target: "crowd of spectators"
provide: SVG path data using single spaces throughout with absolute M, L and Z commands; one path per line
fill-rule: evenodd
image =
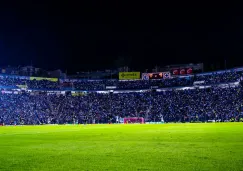
M 205 122 L 210 120 L 223 121 L 243 121 L 243 88 L 240 84 L 236 86 L 219 86 L 220 83 L 227 83 L 239 81 L 242 77 L 242 72 L 224 72 L 198 75 L 186 77 L 178 77 L 169 79 L 151 80 L 132 80 L 128 81 L 110 80 L 66 80 L 57 82 L 45 80 L 31 80 L 15 77 L 0 77 L 0 87 L 17 87 L 21 85 L 30 90 L 93 90 L 85 93 L 80 93 L 75 95 L 70 92 L 63 94 L 48 94 L 48 92 L 38 91 L 30 92 L 25 90 L 17 91 L 12 89 L 0 92 L 0 124 L 14 125 L 27 124 L 54 124 L 77 123 L 101 123 L 116 122 L 117 118 L 132 117 L 144 117 L 146 122 L 158 122 L 163 120 L 166 122 Z M 120 91 L 119 93 L 95 92 L 95 90 L 105 90 L 108 86 L 116 87 L 119 90 L 130 90 L 135 89 L 144 91 L 134 92 Z M 173 87 L 188 87 L 185 89 L 165 89 L 161 92 L 149 90 L 152 87 L 156 88 Z M 214 85 L 210 87 L 198 88 L 187 88 L 192 85 L 196 82 L 201 82 L 206 85 Z
M 27 79 L 26 84 L 29 89 L 38 90 L 60 90 L 61 88 L 60 84 L 57 82 L 50 81 L 46 80 L 28 80 Z
M 60 80 L 56 82 L 55 81 L 41 80 L 35 80 L 21 79 L 17 77 L 0 77 L 0 87 L 4 86 L 7 87 L 12 87 L 20 85 L 26 85 L 29 89 L 56 90 L 82 90 L 93 91 L 104 90 L 110 86 L 115 87 L 115 89 L 123 90 L 144 89 L 150 89 L 151 87 L 160 88 L 173 87 L 188 86 L 192 86 L 194 82 L 199 82 L 204 85 L 224 83 L 239 81 L 243 74 L 241 71 L 236 72 L 236 71 L 227 71 L 223 72 L 218 72 L 206 74 L 202 74 L 192 75 L 184 77 L 174 77 L 169 79 L 147 80 L 125 80 L 127 81 L 121 80 L 77 80 L 79 79 L 73 80 Z
M 204 84 L 216 84 L 221 83 L 234 82 L 238 81 L 241 77 L 242 76 L 242 72 L 238 72 L 233 71 L 229 72 L 221 72 L 217 73 L 217 72 L 204 75 L 198 75 L 194 76 L 194 81 L 204 81 Z
M 24 85 L 26 81 L 26 80 L 15 77 L 16 78 L 8 77 L 0 77 L 0 86 L 12 87 L 16 87 L 18 85 Z
M 228 88 L 214 87 L 203 89 L 171 90 L 160 92 L 155 92 L 151 91 L 145 92 L 135 92 L 125 93 L 125 92 L 110 94 L 112 93 L 98 93 L 92 92 L 78 96 L 74 96 L 70 94 L 56 95 L 58 94 L 34 93 L 20 92 L 15 94 L 3 93 L 0 94 L 0 124 L 14 125 L 15 124 L 54 124 L 77 123 L 83 123 L 87 121 L 89 123 L 106 123 L 111 122 L 115 123 L 117 117 L 121 118 L 128 117 L 144 117 L 146 122 L 158 122 L 162 120 L 166 122 L 205 122 L 209 120 L 228 121 L 242 121 L 243 119 L 242 111 L 243 103 L 243 91 L 240 85 L 236 87 L 226 87 Z
M 104 90 L 105 88 L 105 81 L 101 80 L 95 80 L 91 81 L 87 80 L 85 81 L 79 81 L 73 82 L 73 88 L 76 90 Z

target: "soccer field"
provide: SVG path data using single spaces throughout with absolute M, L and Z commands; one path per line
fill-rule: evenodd
M 199 170 L 203 170 L 207 171 L 212 170 L 226 171 L 231 170 L 243 170 L 243 123 L 204 123 L 202 124 L 164 124 L 152 125 L 148 124 L 130 125 L 90 125 L 42 126 L 10 126 L 0 127 L 0 170 L 7 170 L 11 171 L 16 170 L 79 170 L 87 170 L 102 171 L 109 170 L 113 171 L 118 170 L 175 170 L 180 171 Z

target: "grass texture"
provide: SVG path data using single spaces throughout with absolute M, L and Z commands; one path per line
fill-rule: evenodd
M 195 124 L 158 124 L 114 125 L 75 125 L 23 126 L 6 126 L 0 127 L 0 170 L 7 170 L 12 171 L 21 170 L 26 171 L 30 170 L 37 171 L 48 170 L 52 171 L 59 170 L 66 170 L 104 171 L 129 170 L 133 171 L 156 170 L 161 171 L 165 170 L 188 171 L 192 170 L 203 171 L 214 171 L 243 170 L 243 123 L 200 123 Z

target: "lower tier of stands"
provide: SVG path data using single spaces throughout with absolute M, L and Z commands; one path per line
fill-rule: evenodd
M 74 94 L 68 93 L 63 94 L 42 92 L 24 91 L 2 91 L 0 95 L 0 124 L 12 125 L 17 124 L 54 124 L 77 123 L 83 123 L 87 121 L 89 123 L 101 123 L 116 122 L 117 118 L 132 117 L 143 117 L 146 122 L 158 122 L 162 120 L 166 122 L 203 122 L 211 120 L 230 121 L 242 121 L 243 117 L 242 113 L 243 109 L 243 89 L 240 84 L 229 85 L 213 87 L 195 88 L 186 88 L 156 91 L 142 91 L 111 93 L 102 93 L 92 92 L 86 93 L 82 92 Z

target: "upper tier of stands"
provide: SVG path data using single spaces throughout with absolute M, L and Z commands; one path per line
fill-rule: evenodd
M 223 83 L 238 82 L 241 78 L 243 74 L 243 68 L 239 68 L 235 69 L 208 73 L 204 73 L 192 75 L 182 76 L 173 77 L 169 79 L 145 80 L 93 80 L 71 79 L 51 79 L 47 80 L 43 78 L 39 79 L 30 79 L 30 77 L 17 76 L 7 75 L 0 75 L 0 88 L 8 89 L 23 88 L 33 90 L 67 90 L 94 91 L 111 89 L 124 90 L 139 90 L 155 88 L 180 87 L 198 85 L 210 85 Z

